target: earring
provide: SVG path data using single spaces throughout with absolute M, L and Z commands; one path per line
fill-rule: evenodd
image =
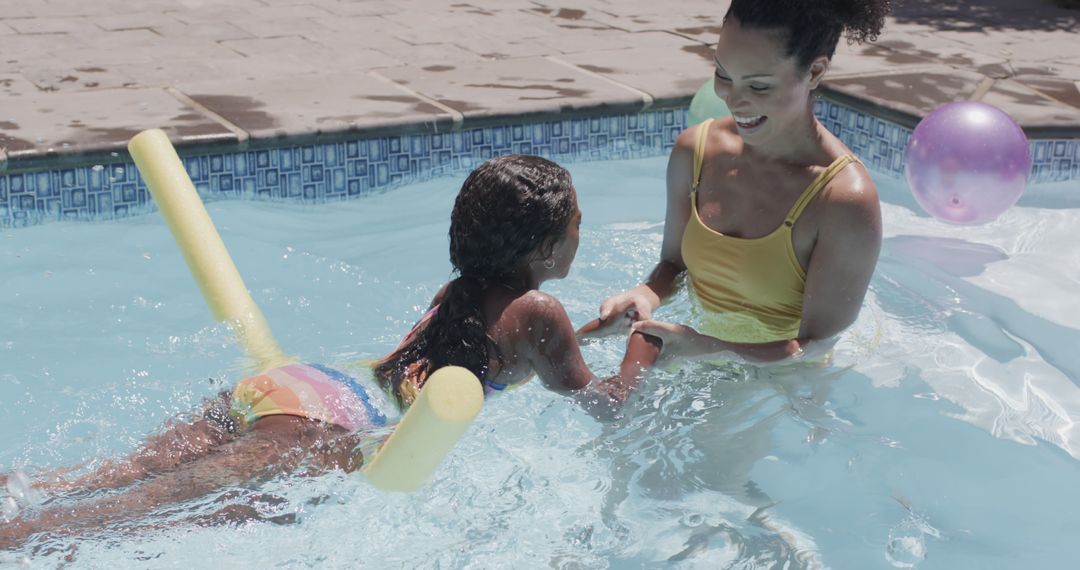
M 552 258 L 548 258 L 544 260 L 543 264 L 544 268 L 548 269 L 549 270 L 554 268 L 555 266 L 555 262 Z

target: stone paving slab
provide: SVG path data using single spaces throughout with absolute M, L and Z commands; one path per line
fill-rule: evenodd
M 53 65 L 44 64 L 40 67 L 36 67 L 23 73 L 22 77 L 28 80 L 38 89 L 45 92 L 70 91 L 82 91 L 96 89 L 108 89 L 132 87 L 138 84 L 133 76 L 116 68 L 108 69 L 94 65 L 84 64 L 67 65 L 62 67 L 54 67 L 56 62 L 49 62 Z
M 20 98 L 31 98 L 40 94 L 38 87 L 21 74 L 9 74 L 0 74 L 0 98 L 3 98 L 4 108 L 6 109 L 10 101 Z M 10 113 L 5 111 L 0 116 L 4 119 L 12 119 L 15 117 Z
M 452 43 L 470 35 L 478 35 L 491 38 L 520 40 L 550 36 L 559 32 L 561 23 L 558 19 L 525 10 L 499 8 L 501 9 L 480 14 L 473 10 L 453 10 L 443 11 L 434 17 L 418 17 L 416 11 L 407 11 L 383 16 L 382 19 L 397 25 L 397 30 L 409 34 L 403 39 L 410 43 Z
M 914 32 L 901 39 L 886 39 L 867 47 L 878 50 L 883 54 L 895 54 L 893 59 L 902 59 L 907 57 L 933 60 L 957 69 L 973 71 L 991 77 L 1004 78 L 1012 75 L 1009 65 L 1010 59 L 1007 51 L 986 47 L 980 52 L 977 47 L 963 42 L 944 39 L 934 32 Z
M 1001 108 L 1008 108 L 1011 117 L 1032 130 L 1040 130 L 1063 129 L 1072 125 L 1080 124 L 1080 107 L 1063 104 L 1068 102 L 1057 100 L 1021 82 L 1012 80 L 997 80 L 979 100 Z
M 692 94 L 711 78 L 714 66 L 712 48 L 684 38 L 675 49 L 660 51 L 650 47 L 634 47 L 623 49 L 576 53 L 558 56 L 560 60 L 646 93 L 653 99 L 652 104 L 662 106 L 688 104 L 688 94 Z
M 613 50 L 621 50 L 636 48 L 652 51 L 657 57 L 650 58 L 658 65 L 645 73 L 660 70 L 664 64 L 658 60 L 666 55 L 678 52 L 686 45 L 705 45 L 700 42 L 689 40 L 684 37 L 664 31 L 650 31 L 629 33 L 609 28 L 595 30 L 588 35 L 578 34 L 541 38 L 535 40 L 538 44 L 546 47 L 549 54 L 568 54 L 595 53 Z
M 880 40 L 869 46 L 842 46 L 824 85 L 824 93 L 855 103 L 864 102 L 887 111 L 892 119 L 911 127 L 936 105 L 954 100 L 975 99 L 999 106 L 1017 120 L 1031 136 L 1080 137 L 1080 84 L 1080 68 L 1071 61 L 1080 47 L 1080 12 L 1060 9 L 1043 0 L 952 0 L 948 2 L 909 0 L 898 2 Z M 937 64 L 927 69 L 928 61 Z
M 220 80 L 179 85 L 179 89 L 197 104 L 214 113 L 255 139 L 270 139 L 291 136 L 306 136 L 392 129 L 402 131 L 423 128 L 447 130 L 461 117 L 384 81 L 367 75 L 345 76 L 306 76 L 303 81 L 287 78 L 224 81 Z
M 1018 75 L 1013 78 L 1028 87 L 1076 109 L 1080 109 L 1080 80 L 1072 81 L 1056 77 L 1050 77 L 1039 75 Z
M 908 70 L 916 70 L 934 65 L 938 63 L 933 53 L 906 51 L 886 48 L 879 43 L 860 45 L 841 42 L 838 46 L 826 76 L 828 81 L 851 77 L 880 75 L 885 68 L 894 72 Z
M 66 94 L 62 97 L 9 98 L 4 105 L 5 117 L 0 132 L 0 144 L 12 161 L 24 158 L 41 158 L 51 155 L 98 154 L 125 149 L 129 139 L 152 124 L 164 128 L 172 140 L 189 145 L 239 141 L 237 135 L 225 126 L 179 100 L 161 88 L 134 90 L 97 90 Z M 63 104 L 53 106 L 54 101 Z
M 716 27 L 720 25 L 722 17 L 729 5 L 729 1 L 691 0 L 679 0 L 676 5 L 650 0 L 611 0 L 585 3 L 579 3 L 583 18 L 608 24 L 616 28 L 634 32 L 646 31 L 671 30 L 681 28 Z
M 448 66 L 440 71 L 421 73 L 419 69 L 409 66 L 380 70 L 379 74 L 461 113 L 464 118 L 487 118 L 511 115 L 525 115 L 605 108 L 641 110 L 649 101 L 645 94 L 576 70 L 571 67 L 546 58 L 523 58 L 519 59 L 479 61 L 463 67 Z
M 333 0 L 320 3 L 326 10 L 337 16 L 380 16 L 399 13 L 418 6 L 406 6 L 405 3 L 385 2 L 355 2 L 347 0 Z
M 3 72 L 21 73 L 33 66 L 39 58 L 53 57 L 57 54 L 69 49 L 85 50 L 90 47 L 76 35 L 64 34 L 17 34 L 4 36 L 3 43 Z M 23 65 L 24 60 L 29 63 Z
M 909 115 L 915 121 L 940 106 L 950 102 L 974 99 L 983 83 L 992 80 L 974 71 L 960 70 L 940 64 L 899 69 L 889 74 L 862 75 L 849 78 L 831 79 L 824 87 L 825 94 L 840 93 Z
M 167 127 L 179 145 L 209 140 L 236 142 L 292 134 L 307 136 L 400 126 L 462 125 L 512 116 L 684 104 L 711 74 L 709 58 L 727 4 L 726 0 L 583 0 L 567 5 L 535 0 L 194 0 L 39 0 L 6 3 L 0 15 L 0 170 L 18 168 L 23 159 L 123 147 L 121 133 L 156 126 Z M 1080 11 L 1057 8 L 1048 0 L 895 0 L 894 12 L 876 45 L 840 46 L 822 93 L 912 126 L 937 105 L 958 99 L 980 99 L 999 106 L 1019 120 L 1031 136 L 1080 137 Z

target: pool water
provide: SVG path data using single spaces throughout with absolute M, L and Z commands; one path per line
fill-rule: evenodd
M 621 420 L 602 425 L 537 383 L 493 399 L 428 487 L 410 496 L 378 493 L 357 476 L 286 477 L 234 489 L 156 513 L 136 532 L 117 528 L 83 539 L 40 534 L 22 551 L 0 553 L 0 564 L 165 567 L 196 567 L 211 563 L 232 567 L 637 568 L 1076 568 L 1073 538 L 1080 535 L 1080 302 L 1080 252 L 1072 235 L 1080 223 L 1080 188 L 1040 187 L 992 224 L 971 228 L 944 225 L 921 214 L 901 184 L 881 180 L 886 240 L 862 315 L 839 344 L 832 366 L 766 369 L 693 365 L 651 376 Z M 214 323 L 159 215 L 105 224 L 58 223 L 0 233 L 0 471 L 57 468 L 129 452 L 165 421 L 187 413 L 242 375 L 246 364 L 225 327 Z M 445 232 L 461 176 L 410 186 L 358 201 L 313 206 L 240 201 L 210 203 L 209 211 L 283 348 L 308 360 L 341 367 L 389 351 L 412 324 L 450 273 Z M 571 165 L 583 212 L 581 250 L 569 278 L 544 287 L 563 301 L 575 324 L 591 319 L 605 296 L 638 283 L 658 259 L 664 208 L 664 158 Z M 231 502 L 252 505 L 269 518 L 293 523 L 251 522 L 221 529 L 181 521 Z M 586 346 L 585 356 L 597 373 L 614 371 L 623 347 L 617 338 Z M 685 292 L 656 315 L 676 321 L 690 311 Z

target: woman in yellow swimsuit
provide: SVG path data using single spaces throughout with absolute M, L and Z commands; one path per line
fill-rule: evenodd
M 850 150 L 818 121 L 813 112 L 812 93 L 824 77 L 842 32 L 856 42 L 877 36 L 889 7 L 889 1 L 816 0 L 811 2 L 734 0 L 724 20 L 715 53 L 715 89 L 734 115 L 689 128 L 679 135 L 668 164 L 666 221 L 660 261 L 644 284 L 610 297 L 601 304 L 600 319 L 609 331 L 621 324 L 663 340 L 663 356 L 708 359 L 734 357 L 761 362 L 822 353 L 830 347 L 830 340 L 855 321 L 877 260 L 881 241 L 880 209 L 874 182 Z M 702 316 L 691 326 L 650 320 L 653 311 L 676 290 L 679 277 L 686 272 Z

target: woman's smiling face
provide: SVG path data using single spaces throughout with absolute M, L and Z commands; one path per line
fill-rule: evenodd
M 727 105 L 734 116 L 739 133 L 749 145 L 757 146 L 776 140 L 790 132 L 790 128 L 806 116 L 810 92 L 817 85 L 827 66 L 828 58 L 822 57 L 814 61 L 808 70 L 800 68 L 795 58 L 787 55 L 784 35 L 779 31 L 755 28 L 745 28 L 733 17 L 729 17 L 720 32 L 715 55 L 716 67 L 714 81 L 715 92 Z

